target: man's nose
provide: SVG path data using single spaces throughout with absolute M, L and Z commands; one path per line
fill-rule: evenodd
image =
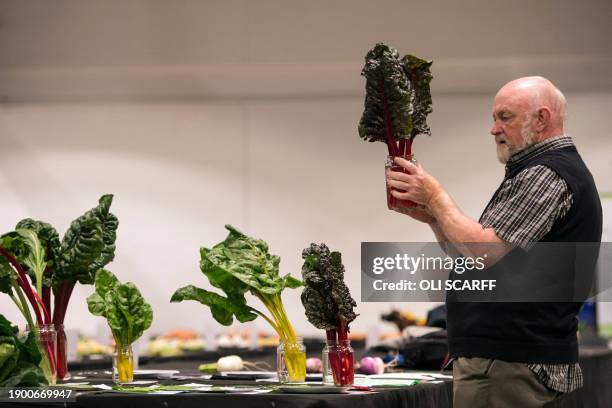
M 494 122 L 490 130 L 490 133 L 495 136 L 500 134 L 501 133 L 502 133 L 501 127 L 495 122 Z

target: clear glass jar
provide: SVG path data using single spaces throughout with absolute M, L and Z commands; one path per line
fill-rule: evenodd
M 55 324 L 55 328 L 57 335 L 56 360 L 56 367 L 57 379 L 61 380 L 65 380 L 70 378 L 67 366 L 67 339 L 65 331 L 63 324 Z
M 56 369 L 56 363 L 55 356 L 57 344 L 57 335 L 53 324 L 43 324 L 34 327 L 33 331 L 37 345 L 42 357 L 39 365 L 49 385 L 55 385 L 57 380 Z M 26 325 L 26 335 L 29 335 L 31 328 Z
M 349 340 L 336 341 L 328 339 L 322 353 L 322 358 L 323 368 L 322 379 L 324 385 L 347 386 L 352 385 L 354 381 L 354 352 Z
M 331 369 L 331 366 L 329 362 L 329 349 L 328 345 L 329 341 L 328 341 L 323 348 L 321 362 L 322 360 L 322 381 L 323 385 L 334 385 L 333 377 Z
M 278 378 L 280 383 L 298 383 L 305 382 L 306 374 L 306 349 L 301 338 L 297 337 L 295 341 L 281 341 L 277 349 L 277 370 Z
M 413 207 L 415 203 L 409 200 L 402 200 L 398 199 L 391 194 L 392 187 L 387 183 L 386 184 L 387 203 L 389 210 L 400 211 L 407 208 Z M 399 156 L 395 156 L 387 155 L 385 163 L 385 180 L 387 171 L 405 172 L 404 168 L 394 162 L 394 157 L 402 157 L 417 165 L 418 163 L 414 155 L 410 154 L 411 155 Z M 396 191 L 405 192 L 400 190 Z
M 113 357 L 113 382 L 120 384 L 133 382 L 134 371 L 132 345 L 126 345 L 128 346 L 117 347 Z

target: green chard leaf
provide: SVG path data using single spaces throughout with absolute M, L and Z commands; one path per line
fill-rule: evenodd
M 16 229 L 17 233 L 23 241 L 27 251 L 21 254 L 19 260 L 21 264 L 27 266 L 27 269 L 33 272 L 35 277 L 34 281 L 36 285 L 38 294 L 42 294 L 43 274 L 46 267 L 45 254 L 45 249 L 38 238 L 36 232 L 28 229 Z
M 211 284 L 229 293 L 240 292 L 244 293 L 247 289 L 255 293 L 262 292 L 268 294 L 280 293 L 285 288 L 287 280 L 279 275 L 279 269 L 280 257 L 268 253 L 268 245 L 262 240 L 251 238 L 242 233 L 230 225 L 225 226 L 230 232 L 226 240 L 216 245 L 210 250 L 203 248 L 201 252 L 203 257 L 201 263 L 202 271 L 211 280 Z M 238 284 L 238 288 L 233 287 Z M 228 275 L 235 278 L 231 279 Z
M 212 286 L 224 292 L 225 296 L 190 285 L 179 289 L 173 294 L 171 301 L 195 300 L 209 307 L 213 316 L 220 324 L 231 325 L 234 317 L 241 322 L 251 321 L 259 315 L 265 318 L 283 338 L 295 335 L 286 318 L 281 322 L 271 319 L 248 305 L 245 297 L 246 291 L 259 298 L 273 315 L 281 318 L 285 315 L 280 299 L 281 292 L 286 288 L 295 288 L 301 286 L 302 282 L 288 275 L 280 276 L 279 271 L 280 257 L 268 253 L 268 245 L 262 240 L 249 237 L 230 225 L 225 226 L 229 233 L 225 240 L 210 248 L 201 248 L 200 253 L 201 257 L 200 268 Z
M 46 267 L 42 282 L 44 287 L 50 287 L 52 284 L 52 273 L 58 267 L 61 255 L 60 250 L 60 242 L 58 233 L 53 226 L 45 222 L 27 218 L 18 222 L 15 228 L 16 230 L 23 229 L 31 230 L 35 232 L 45 252 Z M 34 273 L 25 265 L 23 265 L 31 276 Z
M 138 289 L 130 282 L 124 284 L 119 282 L 111 272 L 102 269 L 96 274 L 95 283 L 95 292 L 87 298 L 88 309 L 92 314 L 105 317 L 116 341 L 122 345 L 130 345 L 140 337 L 151 325 L 153 316 L 152 308 L 144 299 Z
M 72 222 L 62 241 L 61 248 L 61 269 L 56 275 L 56 286 L 63 281 L 77 281 L 82 284 L 93 284 L 97 271 L 114 259 L 116 232 L 118 225 L 117 219 L 109 210 L 112 200 L 112 195 L 105 195 L 100 198 L 98 206 L 90 210 Z
M 19 229 L 0 236 L 0 245 L 6 250 L 11 253 L 28 274 L 36 287 L 37 292 L 41 294 L 43 283 L 43 274 L 46 267 L 45 255 L 45 251 L 37 235 L 34 231 L 27 229 Z M 5 257 L 0 256 L 0 292 L 11 293 L 5 289 L 18 277 L 16 273 Z
M 232 303 L 227 298 L 212 292 L 196 287 L 192 285 L 188 285 L 179 289 L 172 295 L 171 302 L 181 302 L 185 300 L 192 300 L 197 301 L 209 307 L 214 318 L 218 322 L 223 325 L 228 326 L 233 323 L 233 312 Z
M 45 385 L 46 381 L 42 371 L 39 366 L 41 359 L 41 355 L 35 341 L 34 334 L 30 332 L 26 338 L 18 338 L 18 331 L 17 327 L 12 325 L 4 316 L 0 314 L 0 387 L 5 387 L 7 388 L 20 386 L 24 387 Z
M 107 194 L 100 198 L 98 206 L 91 210 L 92 212 L 101 222 L 103 234 L 102 233 L 103 243 L 102 251 L 99 256 L 89 267 L 90 273 L 95 273 L 113 260 L 115 255 L 115 250 L 116 232 L 118 228 L 118 220 L 116 216 L 110 212 L 110 207 L 114 196 Z
M 86 215 L 79 218 L 72 222 L 69 228 L 66 232 L 62 241 L 61 250 L 62 254 L 61 267 L 56 276 L 58 281 L 78 281 L 84 284 L 89 284 L 93 283 L 94 276 L 90 274 L 89 266 L 100 256 L 103 247 L 101 222 L 94 215 Z
M 8 294 L 12 294 L 12 289 L 16 284 L 17 274 L 12 267 L 4 257 L 0 255 L 0 292 Z

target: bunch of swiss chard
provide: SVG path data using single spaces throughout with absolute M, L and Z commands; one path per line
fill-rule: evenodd
M 302 255 L 304 262 L 302 269 L 302 276 L 305 288 L 302 293 L 301 298 L 309 322 L 319 329 L 326 330 L 329 352 L 329 358 L 335 385 L 351 385 L 353 381 L 354 366 L 353 355 L 343 344 L 348 340 L 349 324 L 358 316 L 354 311 L 356 303 L 344 281 L 344 266 L 343 266 L 340 252 L 331 252 L 325 244 L 313 244 L 304 249 Z
M 224 226 L 229 232 L 227 238 L 211 248 L 201 248 L 200 253 L 201 257 L 200 268 L 212 286 L 220 290 L 223 295 L 190 285 L 178 289 L 171 298 L 171 302 L 180 302 L 186 300 L 195 300 L 209 307 L 215 320 L 223 325 L 231 325 L 234 317 L 241 322 L 253 321 L 259 315 L 268 322 L 286 344 L 296 344 L 296 335 L 287 317 L 281 298 L 282 291 L 286 288 L 298 288 L 302 283 L 288 274 L 281 277 L 279 270 L 280 257 L 268 253 L 268 246 L 264 241 L 247 236 L 230 225 Z M 287 350 L 285 357 L 290 379 L 295 380 L 305 377 L 305 354 L 292 350 Z M 267 314 L 248 305 L 245 296 L 247 292 L 259 299 L 268 310 Z
M 432 112 L 432 102 L 429 84 L 432 78 L 430 70 L 432 62 L 421 59 L 413 55 L 407 55 L 400 59 L 398 51 L 382 43 L 378 43 L 367 53 L 361 75 L 366 78 L 366 93 L 363 114 L 359 123 L 358 129 L 360 137 L 369 142 L 381 141 L 387 144 L 389 156 L 411 156 L 413 139 L 420 134 L 431 134 L 430 129 L 426 121 L 427 115 Z
M 119 220 L 109 211 L 112 201 L 112 195 L 105 195 L 100 198 L 98 205 L 73 221 L 61 240 L 55 228 L 46 222 L 29 219 L 24 219 L 17 224 L 15 230 L 0 236 L 0 291 L 8 294 L 24 316 L 28 325 L 32 327 L 53 324 L 58 328 L 63 326 L 70 297 L 77 282 L 83 284 L 92 284 L 98 271 L 114 259 L 116 232 Z M 57 341 L 57 360 L 54 350 L 50 349 L 46 352 L 51 364 L 57 367 L 57 376 L 61 379 L 66 375 L 65 334 L 60 329 Z
M 134 284 L 130 282 L 123 284 L 109 271 L 102 269 L 97 272 L 95 279 L 95 292 L 87 298 L 88 310 L 95 315 L 105 317 L 110 328 L 117 348 L 117 367 L 120 383 L 131 382 L 133 378 L 133 365 L 127 356 L 121 352 L 139 338 L 151 325 L 153 316 L 152 308 L 144 299 Z
M 10 323 L 4 316 L 0 314 L 0 387 L 4 388 L 21 387 L 36 387 L 47 384 L 47 381 L 39 365 L 41 361 L 41 354 L 37 346 L 34 333 L 31 330 L 24 339 L 18 336 L 18 328 Z

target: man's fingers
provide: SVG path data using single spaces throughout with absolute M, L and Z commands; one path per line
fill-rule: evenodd
M 410 182 L 412 179 L 411 175 L 404 173 L 391 171 L 387 173 L 387 179 L 394 180 L 396 180 L 406 182 Z
M 406 190 L 410 189 L 410 185 L 407 183 L 397 180 L 389 179 L 387 182 L 388 185 L 394 188 L 401 190 Z
M 399 199 L 404 200 L 409 200 L 410 198 L 410 194 L 406 192 L 403 192 L 403 193 L 396 190 L 391 190 L 391 195 Z
M 406 170 L 408 174 L 413 174 L 417 171 L 418 167 L 413 163 L 408 160 L 405 159 L 400 157 L 394 157 L 394 162 L 399 165 Z

